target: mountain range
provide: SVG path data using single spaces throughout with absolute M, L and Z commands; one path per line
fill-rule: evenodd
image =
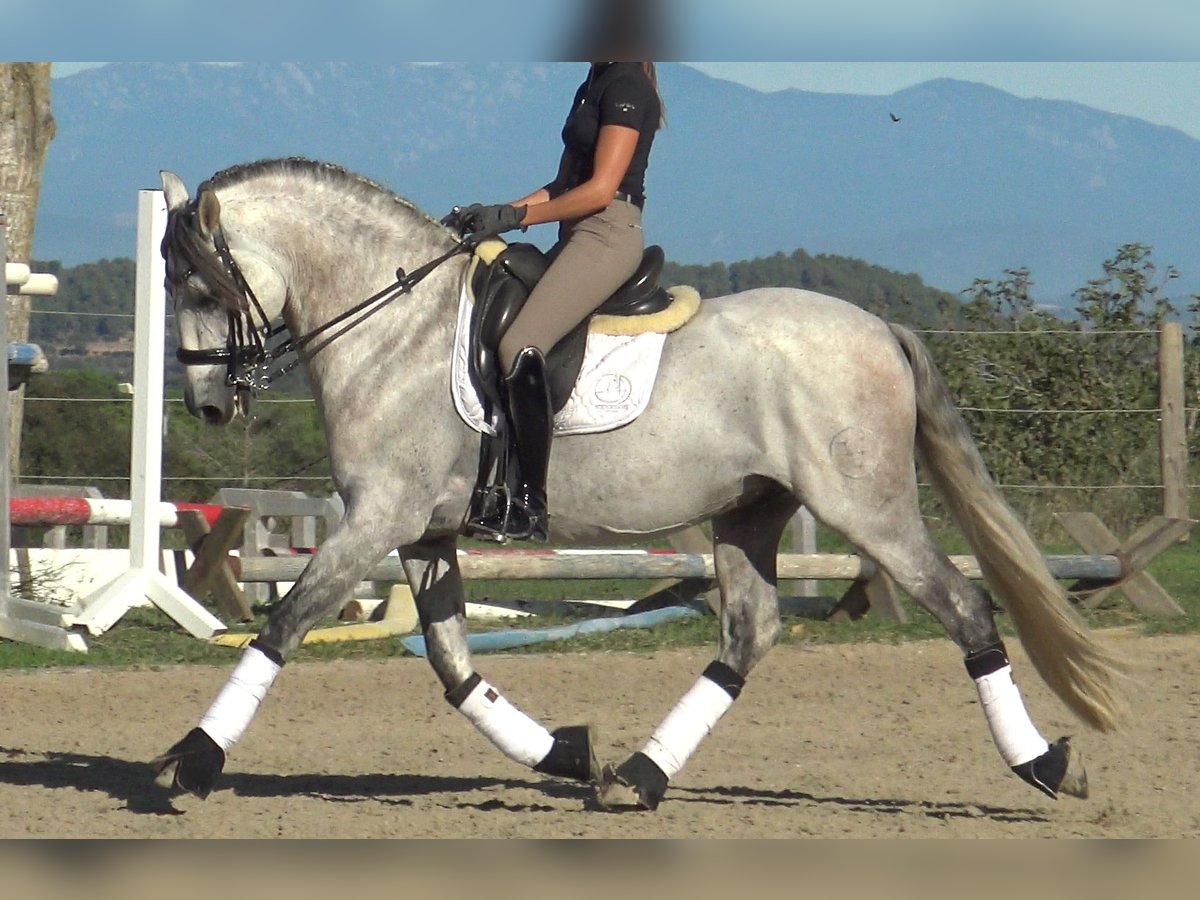
M 708 76 L 684 64 L 659 65 L 668 123 L 657 138 L 647 183 L 646 235 L 678 263 L 733 261 L 797 250 L 848 256 L 920 277 L 929 285 L 954 292 L 1018 266 L 1030 269 L 1039 300 L 1061 304 L 1127 242 L 1151 245 L 1158 265 L 1180 271 L 1172 290 L 1200 292 L 1200 214 L 1200 142 L 1179 131 L 1069 102 L 1020 98 L 978 83 L 937 79 L 882 97 L 790 91 L 766 93 Z M 508 201 L 551 179 L 557 165 L 562 120 L 586 68 L 584 63 L 450 63 L 440 64 L 312 63 L 114 63 L 54 80 L 52 101 L 58 129 L 46 162 L 34 257 L 75 263 L 134 256 L 136 191 L 159 186 L 159 169 L 175 170 L 192 187 L 222 168 L 267 157 L 300 156 L 330 161 L 379 181 L 435 215 L 461 203 Z M 553 240 L 552 228 L 529 232 L 541 244 Z

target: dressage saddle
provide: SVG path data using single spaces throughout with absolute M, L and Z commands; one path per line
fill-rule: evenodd
M 504 375 L 498 359 L 499 343 L 552 261 L 534 245 L 522 243 L 503 245 L 498 240 L 483 252 L 483 246 L 476 251 L 476 265 L 470 280 L 474 299 L 469 331 L 468 368 L 471 380 L 485 402 L 485 408 L 504 409 L 502 380 Z M 544 363 L 553 412 L 559 412 L 566 405 L 582 367 L 590 322 L 595 315 L 618 316 L 646 316 L 669 308 L 671 296 L 658 284 L 665 256 L 660 246 L 647 247 L 636 273 L 590 316 L 552 348 Z M 505 419 L 500 419 L 495 434 L 482 434 L 478 471 L 467 520 L 471 523 L 506 521 L 517 478 L 515 437 Z M 475 536 L 490 535 L 490 529 L 474 532 Z
M 469 374 L 477 390 L 493 404 L 500 404 L 500 369 L 498 349 L 501 338 L 520 312 L 533 289 L 549 267 L 551 259 L 533 244 L 513 243 L 508 245 L 488 263 L 481 254 L 471 282 L 474 299 L 470 328 Z M 671 305 L 671 297 L 659 283 L 665 254 L 659 245 L 647 247 L 637 271 L 592 315 L 623 316 L 642 316 L 662 311 Z M 554 411 L 561 410 L 569 398 L 582 365 L 590 316 L 558 343 L 547 356 L 547 371 Z

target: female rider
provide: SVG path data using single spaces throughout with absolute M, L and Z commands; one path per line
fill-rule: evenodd
M 517 486 L 506 509 L 468 521 L 468 533 L 502 540 L 508 538 L 545 542 L 548 538 L 546 479 L 554 419 L 544 361 L 549 351 L 633 275 L 644 253 L 642 218 L 645 196 L 645 175 L 654 136 L 665 120 L 653 62 L 592 62 L 587 77 L 579 88 L 562 132 L 564 149 L 555 180 L 513 203 L 489 206 L 473 205 L 459 212 L 460 227 L 476 241 L 540 223 L 560 222 L 558 241 L 549 253 L 550 266 L 499 343 L 505 411 L 515 443 L 518 471 Z

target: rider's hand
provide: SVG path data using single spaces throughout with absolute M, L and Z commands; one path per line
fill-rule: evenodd
M 477 203 L 464 207 L 455 206 L 449 213 L 439 221 L 444 226 L 453 229 L 461 235 L 467 232 L 466 222 L 468 221 L 468 217 L 477 211 L 483 209 L 483 205 Z
M 521 227 L 521 223 L 527 212 L 527 206 L 515 207 L 509 204 L 497 204 L 499 205 L 483 206 L 475 205 L 463 210 L 461 219 L 463 233 L 471 235 L 475 240 L 483 240 Z

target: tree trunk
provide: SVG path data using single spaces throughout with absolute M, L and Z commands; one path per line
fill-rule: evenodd
M 45 158 L 56 128 L 51 109 L 51 62 L 2 62 L 0 66 L 0 208 L 6 213 L 8 259 L 27 263 L 31 261 L 33 237 Z M 30 299 L 23 297 L 7 298 L 8 335 L 10 342 L 28 341 L 30 320 Z M 12 476 L 19 476 L 20 445 L 24 387 L 10 394 L 9 444 Z

